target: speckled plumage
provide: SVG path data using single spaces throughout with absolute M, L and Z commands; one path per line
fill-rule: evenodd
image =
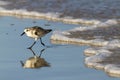
M 21 35 L 26 34 L 28 37 L 36 39 L 35 40 L 35 41 L 31 47 L 35 44 L 38 39 L 40 39 L 42 45 L 44 45 L 44 43 L 42 43 L 41 37 L 45 36 L 46 34 L 52 31 L 52 29 L 44 29 L 38 26 L 32 26 L 34 27 L 29 27 L 24 29 L 24 32 L 20 35 L 23 36 Z
M 36 40 L 42 37 L 51 31 L 53 30 L 49 29 L 44 29 L 40 27 L 36 26 L 33 27 L 25 28 L 24 32 L 25 32 L 27 36 L 35 39 Z

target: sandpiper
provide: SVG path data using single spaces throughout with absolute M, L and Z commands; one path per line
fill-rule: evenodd
M 44 29 L 38 26 L 32 26 L 34 27 L 29 27 L 24 29 L 24 31 L 21 35 L 21 36 L 25 34 L 29 37 L 35 39 L 34 43 L 29 47 L 29 49 L 33 47 L 38 39 L 40 39 L 41 44 L 44 46 L 46 45 L 42 42 L 41 36 L 42 37 L 46 35 L 46 34 L 52 31 L 52 29 Z

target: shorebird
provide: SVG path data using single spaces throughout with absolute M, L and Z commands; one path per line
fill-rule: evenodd
M 41 43 L 44 47 L 45 45 L 42 41 L 41 37 L 45 36 L 46 34 L 52 31 L 52 29 L 44 29 L 38 26 L 32 26 L 34 27 L 29 27 L 24 29 L 24 31 L 21 35 L 21 36 L 25 34 L 29 37 L 35 39 L 34 43 L 29 47 L 29 49 L 33 47 L 36 43 L 36 42 L 39 38 Z

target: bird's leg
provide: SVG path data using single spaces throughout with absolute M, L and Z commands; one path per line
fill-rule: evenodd
M 36 43 L 36 41 L 34 41 L 34 43 L 27 49 L 31 49 Z
M 43 44 L 41 37 L 40 40 L 40 41 L 43 46 L 45 46 L 44 42 Z

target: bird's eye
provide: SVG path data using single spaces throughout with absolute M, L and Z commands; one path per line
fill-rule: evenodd
M 35 32 L 35 35 L 38 35 L 38 32 Z
M 30 31 L 28 29 L 25 31 Z

